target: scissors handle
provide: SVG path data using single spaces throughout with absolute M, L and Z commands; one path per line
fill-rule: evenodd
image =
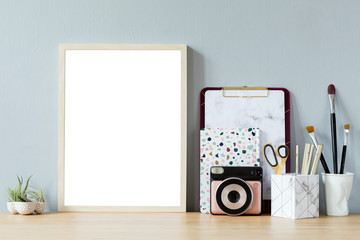
M 289 148 L 285 145 L 281 145 L 278 147 L 276 153 L 271 143 L 267 143 L 269 144 L 265 144 L 263 148 L 263 154 L 265 159 L 270 166 L 275 172 L 275 174 L 280 175 L 282 174 L 282 170 L 284 167 L 285 163 L 288 158 L 289 154 Z M 272 164 L 269 160 L 266 153 L 266 148 L 270 148 L 272 152 L 273 156 L 275 160 L 275 164 Z M 285 150 L 284 154 L 280 154 L 282 153 L 280 152 L 283 148 Z M 277 156 L 281 159 L 281 162 L 278 161 Z
M 289 148 L 285 145 L 280 145 L 279 147 L 278 145 L 277 151 L 277 155 L 281 158 L 287 158 L 289 154 Z M 283 148 L 284 150 L 284 154 L 283 154 L 280 152 Z
M 265 159 L 270 166 L 275 170 L 275 167 L 278 166 L 278 162 L 275 151 L 271 143 L 267 143 L 269 144 L 265 144 L 263 148 L 263 154 Z M 267 156 L 266 152 L 266 148 L 270 148 L 272 152 L 272 154 L 275 160 L 275 163 L 273 164 L 270 162 Z
M 282 171 L 287 160 L 289 155 L 289 148 L 285 145 L 280 145 L 277 149 L 277 154 L 281 159 L 281 163 L 279 167 L 278 173 L 277 174 L 281 175 L 282 173 Z M 280 153 L 281 149 L 284 149 L 284 154 L 282 154 Z

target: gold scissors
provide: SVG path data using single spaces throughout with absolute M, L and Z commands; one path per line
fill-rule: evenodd
M 265 159 L 270 166 L 275 172 L 275 174 L 280 175 L 282 175 L 282 170 L 284 167 L 286 161 L 287 161 L 289 154 L 289 148 L 285 145 L 279 145 L 275 153 L 275 151 L 273 145 L 270 143 L 263 145 L 263 154 L 265 158 Z M 269 159 L 273 159 L 274 157 L 275 162 L 274 164 L 270 162 L 266 151 L 267 148 L 270 148 L 271 153 L 272 157 Z M 278 156 L 281 160 L 281 162 L 279 162 L 277 158 Z M 281 153 L 282 150 L 284 150 L 284 153 Z

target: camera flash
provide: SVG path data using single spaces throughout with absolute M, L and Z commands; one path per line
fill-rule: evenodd
M 211 169 L 211 173 L 216 174 L 220 174 L 224 173 L 224 169 L 221 167 L 212 167 Z

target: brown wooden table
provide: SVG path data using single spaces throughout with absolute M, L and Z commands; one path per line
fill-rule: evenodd
M 241 240 L 248 239 L 304 239 L 308 240 L 317 239 L 327 240 L 334 239 L 360 239 L 360 214 L 356 214 L 345 217 L 332 217 L 322 216 L 318 218 L 298 220 L 284 219 L 267 215 L 259 216 L 242 216 L 238 217 L 218 216 L 196 213 L 48 213 L 41 215 L 33 215 L 25 216 L 6 213 L 0 213 L 0 240 L 25 239 L 148 239 L 164 239 L 168 240 L 181 239 L 237 239 Z

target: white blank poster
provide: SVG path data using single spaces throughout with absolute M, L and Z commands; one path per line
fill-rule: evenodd
M 183 171 L 182 166 L 182 75 L 181 50 L 138 50 L 111 49 L 81 50 L 65 50 L 65 77 L 64 146 L 64 172 L 63 201 L 64 207 L 80 206 L 118 206 L 125 210 L 136 211 L 136 207 L 167 207 L 181 207 L 182 179 Z

